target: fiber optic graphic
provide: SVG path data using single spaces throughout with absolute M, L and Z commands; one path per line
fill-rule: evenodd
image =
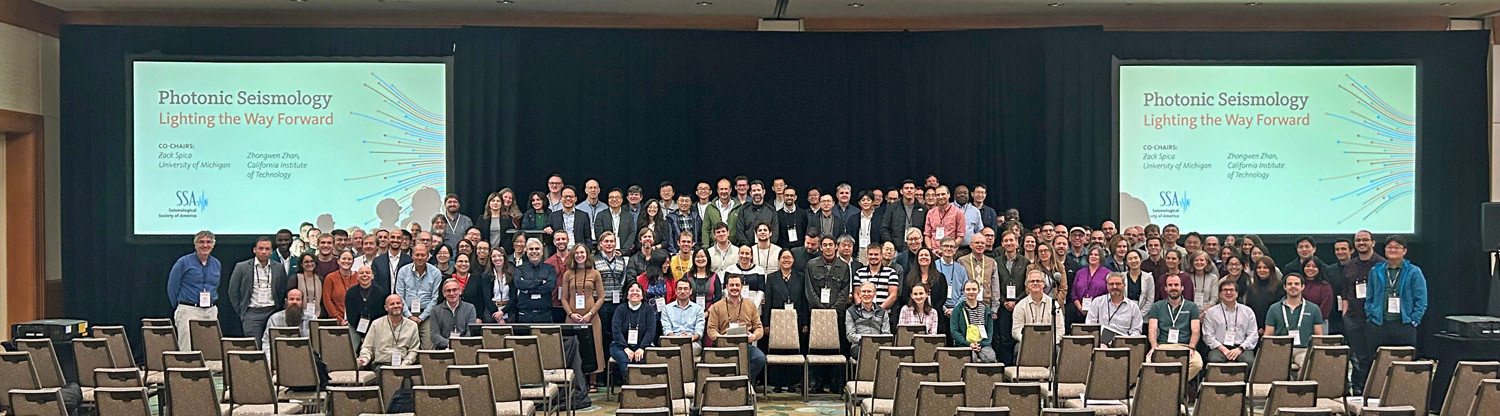
M 379 136 L 362 139 L 359 143 L 369 147 L 367 153 L 381 158 L 381 162 L 388 164 L 389 170 L 346 178 L 345 181 L 374 180 L 389 183 L 388 187 L 360 198 L 359 201 L 388 198 L 394 200 L 396 207 L 384 202 L 377 205 L 377 217 L 368 219 L 364 223 L 368 225 L 376 221 L 384 223 L 396 222 L 396 217 L 402 218 L 399 224 L 407 224 L 406 218 L 429 218 L 438 212 L 446 182 L 446 144 L 445 113 L 431 111 L 421 103 L 414 102 L 396 86 L 386 82 L 374 73 L 370 73 L 375 82 L 362 84 L 390 108 L 376 110 L 372 113 L 351 112 L 352 116 L 369 120 L 382 125 L 387 131 Z
M 1358 105 L 1346 114 L 1326 114 L 1353 124 L 1363 129 L 1352 137 L 1336 138 L 1336 143 L 1345 146 L 1340 157 L 1351 158 L 1362 166 L 1360 170 L 1343 175 L 1323 178 L 1318 181 L 1343 181 L 1353 188 L 1349 192 L 1331 198 L 1330 201 L 1349 199 L 1359 201 L 1359 206 L 1338 222 L 1342 224 L 1357 216 L 1362 221 L 1383 211 L 1399 200 L 1413 197 L 1415 173 L 1416 118 L 1412 115 L 1413 109 L 1396 109 L 1362 83 L 1347 75 L 1351 83 L 1340 87 L 1352 96 Z

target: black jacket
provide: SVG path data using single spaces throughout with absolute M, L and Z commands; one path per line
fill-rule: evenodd
M 592 237 L 593 228 L 588 214 L 575 208 L 573 211 L 574 221 L 574 230 L 571 236 L 573 244 L 587 244 L 592 247 L 594 243 Z M 550 213 L 547 226 L 552 228 L 553 233 L 564 229 L 564 211 L 555 211 Z
M 733 243 L 741 246 L 755 244 L 755 230 L 758 223 L 764 222 L 768 224 L 772 234 L 769 240 L 773 243 L 778 243 L 781 239 L 777 232 L 780 228 L 778 214 L 773 205 L 764 199 L 762 204 L 746 203 L 736 208 L 739 212 L 733 225 L 738 232 L 735 236 L 740 240 Z
M 881 228 L 882 232 L 896 247 L 897 251 L 907 251 L 911 249 L 905 243 L 905 234 L 907 209 L 903 203 L 887 204 Z M 924 229 L 927 210 L 919 201 L 912 205 L 910 227 Z

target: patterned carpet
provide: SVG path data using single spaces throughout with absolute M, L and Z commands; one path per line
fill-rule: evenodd
M 822 416 L 843 415 L 843 404 L 839 395 L 812 395 L 807 402 L 802 401 L 800 394 L 778 394 L 774 393 L 760 399 L 757 406 L 757 414 L 769 416 L 806 416 L 817 415 Z M 578 411 L 577 414 L 590 416 L 599 415 L 612 415 L 618 407 L 618 402 L 605 401 L 605 396 L 601 389 L 601 393 L 592 394 L 591 398 L 595 407 Z

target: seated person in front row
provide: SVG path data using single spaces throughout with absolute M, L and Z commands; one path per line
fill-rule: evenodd
M 666 308 L 660 311 L 661 331 L 664 336 L 690 336 L 692 340 L 692 351 L 695 356 L 701 353 L 701 339 L 703 335 L 705 320 L 705 312 L 704 307 L 693 301 L 693 293 L 692 284 L 687 277 L 675 281 L 675 301 L 666 305 Z
M 525 248 L 527 259 L 525 263 L 516 267 L 514 278 L 511 284 L 507 315 L 513 317 L 514 323 L 553 323 L 553 308 L 552 299 L 555 292 L 558 275 L 557 270 L 553 265 L 543 262 L 543 248 L 540 240 L 532 238 L 527 241 Z
M 431 334 L 431 341 L 437 349 L 449 349 L 449 338 L 457 336 L 461 336 L 467 329 L 470 323 L 480 323 L 475 306 L 469 303 L 460 300 L 464 289 L 458 280 L 450 278 L 443 282 L 441 291 L 444 301 L 437 305 L 432 315 L 433 324 Z
M 706 328 L 710 344 L 715 343 L 720 335 L 732 335 L 741 334 L 748 335 L 747 351 L 749 356 L 750 374 L 752 380 L 758 379 L 766 364 L 765 354 L 757 348 L 756 342 L 764 336 L 764 329 L 760 321 L 758 307 L 741 296 L 744 289 L 744 276 L 731 273 L 726 278 L 724 299 L 715 303 L 709 308 Z
M 975 280 L 971 279 L 963 284 L 964 300 L 957 305 L 950 315 L 950 337 L 956 347 L 969 347 L 973 353 L 974 362 L 987 363 L 996 362 L 996 355 L 991 346 L 990 332 L 986 329 L 994 325 L 988 307 L 985 303 L 978 300 L 979 286 Z
M 1054 344 L 1061 341 L 1064 331 L 1061 309 L 1054 304 L 1054 299 L 1044 293 L 1046 276 L 1040 269 L 1034 269 L 1027 273 L 1024 281 L 1027 295 L 1015 303 L 1011 328 L 1011 336 L 1018 342 L 1022 341 L 1025 326 L 1034 324 L 1049 325 L 1053 326 Z
M 360 367 L 369 366 L 373 371 L 385 365 L 409 365 L 415 363 L 416 351 L 419 346 L 419 333 L 417 324 L 403 316 L 404 306 L 402 298 L 398 295 L 393 294 L 386 297 L 385 302 L 386 316 L 371 323 L 368 333 L 361 346 L 357 360 Z
M 613 335 L 609 350 L 610 355 L 614 360 L 623 379 L 629 378 L 628 364 L 644 364 L 646 348 L 654 346 L 658 335 L 658 319 L 654 304 L 644 302 L 644 291 L 638 282 L 628 282 L 626 291 L 627 302 L 617 306 L 612 318 L 611 331 Z
M 1304 286 L 1304 276 L 1298 272 L 1291 272 L 1284 277 L 1283 286 L 1286 295 L 1284 299 L 1272 305 L 1266 314 L 1266 320 L 1263 336 L 1285 336 L 1290 335 L 1293 339 L 1293 363 L 1299 365 L 1303 363 L 1313 335 L 1321 335 L 1325 333 L 1323 328 L 1324 324 L 1319 306 L 1302 298 Z
M 1167 299 L 1158 301 L 1153 305 L 1148 313 L 1148 339 L 1152 348 L 1147 355 L 1148 361 L 1157 349 L 1184 349 L 1189 350 L 1188 380 L 1194 379 L 1203 366 L 1202 359 L 1194 348 L 1199 340 L 1201 328 L 1200 313 L 1196 303 L 1184 300 L 1182 279 L 1179 275 L 1170 274 L 1165 277 Z
M 1101 347 L 1108 348 L 1115 336 L 1141 336 L 1142 318 L 1142 313 L 1136 301 L 1126 298 L 1126 277 L 1124 273 L 1118 272 L 1112 272 L 1106 278 L 1106 283 L 1108 294 L 1095 297 L 1089 300 L 1088 309 L 1095 312 L 1086 315 L 1085 324 L 1101 324 Z
M 305 310 L 301 290 L 297 289 L 291 289 L 286 293 L 285 304 L 285 309 L 272 314 L 269 318 L 261 338 L 261 344 L 269 358 L 271 347 L 270 329 L 274 327 L 297 327 L 301 337 L 307 337 L 309 332 L 308 320 L 304 314 Z
M 869 335 L 892 334 L 889 319 L 890 314 L 879 305 L 874 303 L 876 288 L 875 283 L 867 280 L 858 287 L 857 294 L 858 304 L 851 306 L 845 314 L 845 326 L 848 332 L 847 337 L 850 344 L 851 357 L 857 358 L 861 352 L 860 346 L 863 335 Z
M 1250 307 L 1238 303 L 1238 289 L 1235 279 L 1223 279 L 1218 283 L 1219 303 L 1205 310 L 1203 316 L 1203 331 L 1205 344 L 1210 348 L 1206 358 L 1208 363 L 1238 362 L 1252 364 L 1255 356 L 1253 351 L 1257 345 L 1258 337 L 1255 314 Z

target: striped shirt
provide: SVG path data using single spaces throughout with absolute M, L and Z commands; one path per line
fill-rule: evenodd
M 887 266 L 882 266 L 879 270 L 875 272 L 870 271 L 871 267 L 863 267 L 856 271 L 854 281 L 855 290 L 866 282 L 871 282 L 875 285 L 876 295 L 873 302 L 878 305 L 881 304 L 891 295 L 890 290 L 890 285 L 899 285 L 900 282 L 894 270 Z

